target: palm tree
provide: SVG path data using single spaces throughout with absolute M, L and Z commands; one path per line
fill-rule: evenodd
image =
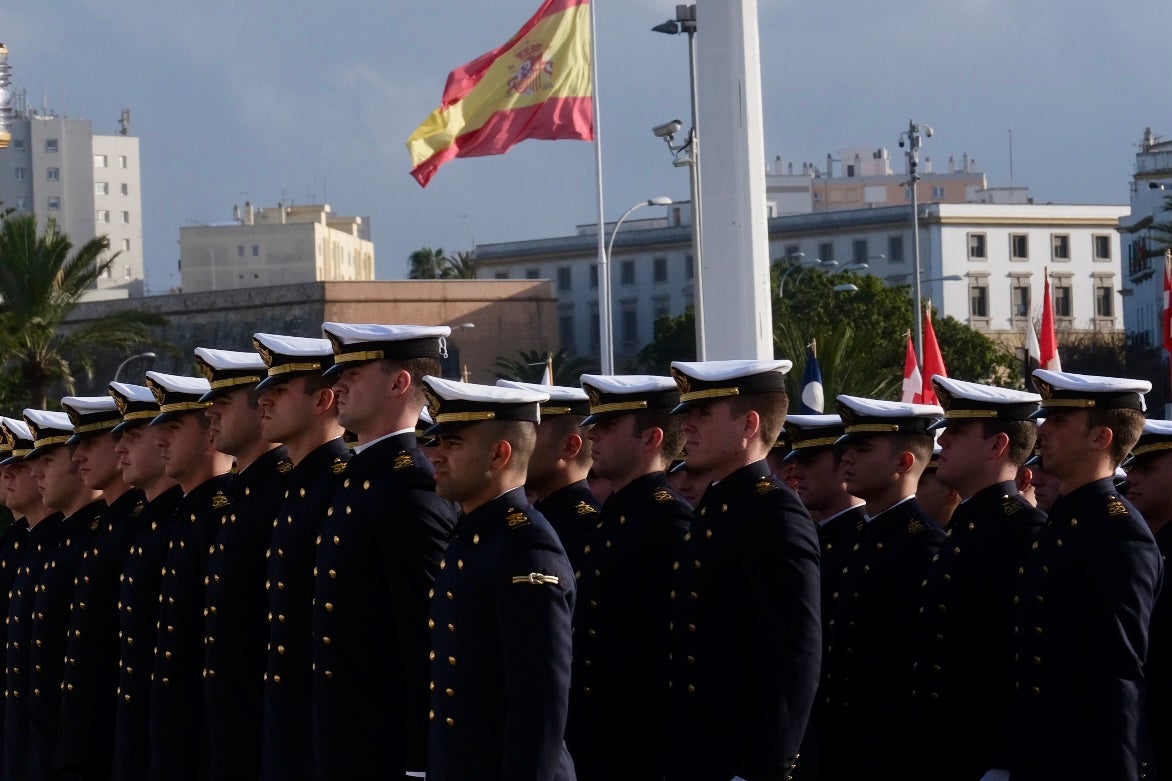
M 519 350 L 517 358 L 498 357 L 493 364 L 497 378 L 534 383 L 540 382 L 545 369 L 547 352 L 538 350 Z M 597 367 L 588 359 L 561 348 L 557 352 L 552 354 L 553 384 L 572 387 L 579 385 L 581 374 L 594 372 Z
M 58 383 L 68 394 L 73 392 L 78 371 L 91 376 L 96 355 L 105 349 L 130 350 L 153 339 L 147 327 L 165 324 L 165 320 L 157 315 L 127 310 L 109 314 L 63 330 L 66 319 L 84 294 L 111 265 L 117 254 L 103 258 L 110 245 L 107 236 L 95 237 L 71 255 L 72 243 L 51 219 L 42 235 L 38 235 L 35 215 L 8 216 L 0 225 L 0 366 L 9 382 L 7 402 L 13 407 L 18 405 L 44 408 L 50 387 Z
M 410 264 L 409 279 L 440 279 L 449 261 L 442 248 L 433 248 L 424 247 L 411 253 L 409 257 Z
M 446 263 L 441 272 L 440 277 L 446 279 L 477 279 L 477 268 L 475 264 L 475 252 L 460 251 L 453 257 L 445 258 Z

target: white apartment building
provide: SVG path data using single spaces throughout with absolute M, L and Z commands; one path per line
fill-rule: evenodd
M 1162 347 L 1163 271 L 1164 259 L 1151 226 L 1172 219 L 1172 213 L 1164 209 L 1167 198 L 1172 195 L 1172 141 L 1155 136 L 1150 128 L 1146 128 L 1136 159 L 1135 170 L 1131 186 L 1131 206 L 1129 215 L 1125 216 L 1120 225 L 1126 256 L 1123 266 L 1124 282 L 1124 326 L 1130 338 L 1140 346 Z
M 933 203 L 920 205 L 922 291 L 944 315 L 954 317 L 1013 346 L 1021 346 L 1027 321 L 1040 317 L 1044 272 L 1049 268 L 1059 326 L 1079 330 L 1117 331 L 1123 327 L 1116 298 L 1120 285 L 1118 222 L 1129 210 L 1123 205 L 1037 205 L 1031 204 Z M 694 299 L 691 233 L 687 205 L 673 204 L 658 218 L 625 222 L 616 238 L 611 266 L 616 361 L 630 358 L 652 338 L 654 320 L 664 315 L 679 315 Z M 775 262 L 816 264 L 835 271 L 846 268 L 883 277 L 892 285 L 911 285 L 913 276 L 910 206 L 902 205 L 779 216 L 769 219 L 771 255 Z M 574 236 L 476 246 L 476 262 L 482 278 L 553 279 L 558 298 L 561 345 L 582 355 L 598 355 L 596 225 L 582 225 Z M 721 308 L 720 302 L 706 301 L 706 317 L 738 316 Z M 800 271 L 793 272 L 786 285 L 800 284 Z
M 275 208 L 255 209 L 247 202 L 242 210 L 235 208 L 232 222 L 210 225 L 193 225 L 180 228 L 180 269 L 183 293 L 292 284 L 317 281 L 365 281 L 374 279 L 374 245 L 370 240 L 369 219 L 335 216 L 328 204 L 289 206 L 278 204 Z
M 129 111 L 122 111 L 118 135 L 94 134 L 91 120 L 61 117 L 50 110 L 37 111 L 28 106 L 22 93 L 15 93 L 0 110 L 9 138 L 8 146 L 0 149 L 0 202 L 18 212 L 35 214 L 41 227 L 52 218 L 77 248 L 100 234 L 109 237 L 110 253 L 119 253 L 104 277 L 98 281 L 94 298 L 142 295 L 144 272 L 140 154 L 138 138 L 129 135 Z M 0 80 L 6 88 L 9 75 L 6 52 L 0 52 Z

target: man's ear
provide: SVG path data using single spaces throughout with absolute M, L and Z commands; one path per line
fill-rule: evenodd
M 649 427 L 641 432 L 640 436 L 642 448 L 645 452 L 660 449 L 664 440 L 664 430 L 658 427 Z
M 568 435 L 564 440 L 559 457 L 567 461 L 571 461 L 577 457 L 581 451 L 584 444 L 584 441 L 581 435 L 574 433 Z
M 512 453 L 512 446 L 507 440 L 501 439 L 493 445 L 490 456 L 490 465 L 493 470 L 501 470 L 507 467 L 511 461 Z

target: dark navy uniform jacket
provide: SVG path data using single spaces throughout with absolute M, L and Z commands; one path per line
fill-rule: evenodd
M 21 560 L 25 553 L 29 532 L 26 518 L 15 518 L 0 537 L 0 610 L 7 619 L 10 594 L 21 564 Z M 0 705 L 0 756 L 3 751 L 3 714 L 4 708 Z M 2 762 L 0 762 L 0 773 L 2 773 Z
M 159 616 L 150 692 L 148 739 L 148 777 L 152 781 L 179 781 L 204 777 L 207 771 L 202 750 L 205 743 L 203 695 L 204 629 L 204 578 L 213 538 L 230 509 L 229 494 L 235 475 L 226 474 L 214 477 L 187 493 L 179 503 L 162 568 Z
M 108 778 L 111 772 L 119 656 L 118 609 L 119 580 L 145 500 L 141 491 L 132 488 L 103 510 L 101 521 L 83 554 L 75 578 L 65 643 L 65 662 L 61 701 L 60 727 L 56 752 L 57 769 L 86 778 Z
M 175 511 L 183 495 L 177 484 L 154 498 L 137 517 L 123 570 L 119 576 L 117 629 L 120 643 L 117 669 L 116 708 L 114 718 L 114 761 L 112 778 L 116 781 L 140 781 L 146 776 L 148 748 L 147 736 L 150 681 L 156 639 L 163 563 L 176 520 Z
M 925 780 L 942 778 L 977 781 L 991 768 L 1008 769 L 1012 765 L 1014 704 L 1013 672 L 1014 620 L 1013 600 L 1020 570 L 1045 520 L 1045 515 L 1023 500 L 1012 481 L 990 485 L 960 504 L 953 515 L 937 559 L 929 569 L 919 603 L 921 608 L 913 692 L 922 747 L 913 758 Z
M 277 447 L 260 456 L 234 479 L 229 497 L 230 506 L 211 544 L 204 584 L 205 601 L 203 678 L 209 778 L 213 781 L 256 778 L 259 774 L 264 665 L 268 635 L 266 619 L 267 608 L 264 557 L 279 503 L 284 496 L 284 476 L 291 468 L 285 447 Z
M 679 558 L 673 565 L 671 689 L 667 763 L 669 781 L 729 779 L 736 775 L 754 781 L 784 779 L 795 764 L 818 682 L 821 641 L 818 544 L 814 525 L 794 493 L 773 476 L 764 460 L 745 466 L 709 487 L 698 507 Z
M 1043 779 L 1111 779 L 1121 781 L 1139 778 L 1138 724 L 1142 707 L 1143 666 L 1147 657 L 1149 620 L 1164 570 L 1159 550 L 1141 513 L 1119 495 L 1110 477 L 1086 484 L 1058 498 L 1024 568 L 1017 597 L 1016 656 L 1017 718 L 1014 781 L 1035 781 Z
M 3 773 L 4 781 L 21 781 L 28 778 L 28 748 L 30 736 L 28 710 L 31 693 L 29 682 L 33 605 L 37 592 L 37 585 L 44 572 L 44 563 L 57 544 L 57 536 L 64 517 L 59 513 L 52 513 L 29 530 L 26 544 L 10 594 L 7 623 Z
M 66 632 L 69 622 L 75 579 L 84 554 L 88 549 L 92 538 L 102 522 L 102 515 L 106 510 L 105 501 L 98 500 L 87 505 L 65 519 L 57 530 L 55 547 L 49 552 L 43 564 L 44 571 L 35 588 L 29 666 L 29 779 L 53 778 L 57 739 L 60 720 L 66 650 Z
M 818 737 L 822 778 L 837 781 L 856 781 L 876 772 L 876 767 L 897 757 L 891 746 L 902 746 L 913 723 L 911 690 L 919 603 L 924 576 L 946 535 L 912 497 L 871 518 L 859 534 L 836 594 L 832 595 L 833 613 L 828 625 Z
M 545 517 L 557 534 L 575 570 L 580 569 L 582 552 L 591 533 L 597 525 L 600 504 L 592 493 L 586 480 L 582 480 L 559 489 L 543 499 L 534 503 L 535 509 Z
M 317 538 L 313 620 L 313 776 L 324 781 L 343 778 L 400 778 L 405 771 L 421 772 L 425 766 L 428 686 L 428 596 L 455 521 L 455 506 L 435 495 L 432 466 L 418 449 L 414 430 L 373 443 L 351 457 Z
M 312 687 L 312 619 L 314 542 L 351 453 L 340 437 L 313 450 L 287 474 L 283 500 L 274 519 L 265 560 L 265 576 L 267 584 L 267 666 L 263 676 L 264 687 L 261 747 L 261 778 L 265 781 L 290 781 L 309 777 L 310 708 Z
M 1145 710 L 1145 761 L 1149 766 L 1141 766 L 1141 776 L 1160 781 L 1172 781 L 1172 725 L 1172 597 L 1166 583 L 1154 605 L 1150 622 L 1149 651 L 1145 668 L 1146 689 Z M 1167 524 L 1155 533 L 1155 539 L 1165 562 L 1172 549 L 1172 524 Z
M 638 477 L 608 498 L 577 569 L 578 593 L 574 617 L 572 685 L 566 738 L 580 781 L 660 778 L 663 774 L 664 725 L 667 719 L 666 671 L 669 651 L 669 634 L 666 620 L 670 607 L 672 564 L 679 557 L 680 546 L 691 521 L 691 507 L 669 489 L 663 471 Z
M 575 781 L 574 767 L 563 740 L 568 703 L 571 657 L 571 624 L 575 595 L 574 579 L 567 557 L 551 526 L 526 500 L 523 489 L 516 488 L 462 516 L 447 551 L 431 603 L 431 705 L 427 778 L 432 781 Z

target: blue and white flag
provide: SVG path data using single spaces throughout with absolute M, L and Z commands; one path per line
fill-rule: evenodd
M 801 401 L 797 414 L 821 414 L 824 410 L 824 393 L 821 370 L 816 357 L 814 342 L 807 346 L 807 352 L 801 387 Z

